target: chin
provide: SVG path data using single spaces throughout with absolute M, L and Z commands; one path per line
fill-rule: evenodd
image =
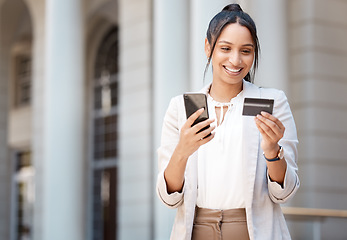
M 231 78 L 227 79 L 224 81 L 226 84 L 234 85 L 239 84 L 243 82 L 243 78 L 237 79 L 229 79 Z

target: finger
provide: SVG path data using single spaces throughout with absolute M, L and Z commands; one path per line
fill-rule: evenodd
M 269 127 L 262 121 L 257 117 L 255 117 L 255 122 L 258 129 L 264 138 L 265 137 L 266 137 L 270 139 L 271 141 L 276 142 L 279 140 L 279 139 L 275 133 L 274 133 L 270 127 Z
M 279 119 L 272 115 L 266 112 L 262 111 L 261 114 L 264 117 L 269 119 L 277 124 L 280 129 L 284 129 L 285 128 L 283 124 Z
M 213 139 L 215 135 L 215 132 L 214 132 L 212 134 L 211 132 L 211 136 L 210 134 L 209 136 L 204 138 L 200 140 L 199 145 L 200 143 L 200 146 L 204 144 L 205 144 Z
M 197 124 L 192 127 L 193 131 L 197 132 L 196 133 L 200 131 L 202 129 L 208 126 L 216 120 L 213 119 L 209 119 L 205 120 Z
M 208 128 L 198 133 L 197 136 L 199 139 L 203 139 L 204 138 L 210 134 L 212 133 L 212 132 L 215 128 L 215 126 L 209 126 Z
M 200 108 L 189 117 L 184 125 L 184 126 L 189 127 L 191 127 L 197 118 L 204 112 L 204 108 Z
M 263 123 L 268 127 L 277 135 L 281 137 L 283 136 L 283 134 L 284 130 L 279 127 L 276 122 L 275 122 L 268 118 L 263 116 L 264 115 L 257 115 L 256 117 Z M 270 113 L 269 116 L 271 116 Z M 266 128 L 263 129 L 266 130 Z

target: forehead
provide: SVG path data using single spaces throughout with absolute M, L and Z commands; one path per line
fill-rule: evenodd
M 225 41 L 229 42 L 233 44 L 242 44 L 240 45 L 248 44 L 252 44 L 253 42 L 252 36 L 250 32 L 247 27 L 242 26 L 238 23 L 231 23 L 233 24 L 228 24 L 222 31 L 220 35 L 217 40 L 217 44 L 221 41 Z

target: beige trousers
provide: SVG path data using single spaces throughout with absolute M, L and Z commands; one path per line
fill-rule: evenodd
M 246 213 L 244 208 L 238 209 L 221 210 L 217 210 L 201 208 L 196 207 L 195 216 L 192 235 L 192 240 L 249 240 L 249 237 L 247 228 Z

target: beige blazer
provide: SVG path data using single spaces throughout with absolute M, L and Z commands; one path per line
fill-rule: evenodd
M 246 211 L 248 228 L 250 239 L 264 240 L 265 239 L 291 239 L 286 223 L 279 204 L 285 202 L 293 196 L 299 187 L 300 183 L 297 173 L 297 146 L 298 142 L 295 124 L 286 96 L 282 91 L 274 89 L 260 88 L 248 82 L 244 81 L 243 87 L 244 97 L 268 98 L 274 99 L 274 108 L 273 115 L 277 117 L 284 125 L 286 129 L 283 137 L 279 143 L 284 148 L 284 155 L 287 162 L 287 168 L 283 188 L 278 184 L 270 180 L 267 174 L 266 160 L 264 159 L 260 145 L 261 136 L 254 122 L 254 117 L 248 116 L 243 116 L 243 149 L 245 176 Z M 176 192 L 171 194 L 167 193 L 166 183 L 164 177 L 164 171 L 179 140 L 180 129 L 185 122 L 186 118 L 183 95 L 172 98 L 165 116 L 162 131 L 161 145 L 158 150 L 158 156 L 159 172 L 157 182 L 157 193 L 161 201 L 170 208 L 177 208 L 177 212 L 170 239 L 175 240 L 190 240 L 192 232 L 197 195 L 197 171 L 198 157 L 196 152 L 189 157 L 186 168 L 185 175 L 185 181 L 183 189 L 181 193 Z M 207 93 L 208 85 L 201 92 Z

